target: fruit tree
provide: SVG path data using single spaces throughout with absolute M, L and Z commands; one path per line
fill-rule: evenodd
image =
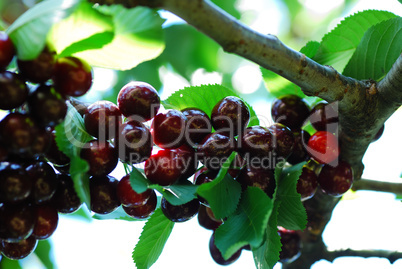
M 267 2 L 226 0 L 45 0 L 41 1 L 6 1 L 0 4 L 0 107 L 2 114 L 0 122 L 0 268 L 15 268 L 30 265 L 34 256 L 43 266 L 53 268 L 51 241 L 58 236 L 59 224 L 67 218 L 76 217 L 97 223 L 124 222 L 139 228 L 137 242 L 129 252 L 130 266 L 140 269 L 159 268 L 158 259 L 167 248 L 174 226 L 178 232 L 183 223 L 196 223 L 193 234 L 208 232 L 206 248 L 210 261 L 218 265 L 235 266 L 241 255 L 251 257 L 246 268 L 312 268 L 321 260 L 331 262 L 340 257 L 385 258 L 391 265 L 402 261 L 402 252 L 383 248 L 355 249 L 352 244 L 345 249 L 331 249 L 324 238 L 324 232 L 336 217 L 336 208 L 362 190 L 391 193 L 395 202 L 402 194 L 402 183 L 365 178 L 366 152 L 386 132 L 385 124 L 402 106 L 402 1 L 390 0 L 396 10 L 388 11 L 374 9 L 350 12 L 357 0 L 331 1 L 331 8 L 319 12 L 323 1 L 280 0 Z M 103 230 L 100 240 L 105 241 L 103 249 L 114 248 L 103 239 L 113 237 L 112 231 Z M 188 247 L 182 244 L 176 247 L 179 254 Z M 163 267 L 177 266 L 177 260 Z M 85 239 L 75 238 L 76 246 Z M 195 264 L 198 250 L 193 250 Z M 81 267 L 78 258 L 74 266 Z M 181 264 L 181 269 L 193 265 Z

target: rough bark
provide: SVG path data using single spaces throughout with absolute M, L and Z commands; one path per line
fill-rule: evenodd
M 234 53 L 282 76 L 300 87 L 306 95 L 320 97 L 329 102 L 338 102 L 339 112 L 341 157 L 352 165 L 356 182 L 360 178 L 363 170 L 362 159 L 371 141 L 383 124 L 402 104 L 402 54 L 398 59 L 391 70 L 381 82 L 371 81 L 361 81 L 342 75 L 331 67 L 321 65 L 301 53 L 290 48 L 281 42 L 275 35 L 264 35 L 249 28 L 206 0 L 90 0 L 91 2 L 101 4 L 121 4 L 127 7 L 134 7 L 138 5 L 161 8 L 173 13 L 215 41 L 228 53 Z M 305 202 L 309 220 L 309 225 L 303 234 L 304 249 L 301 257 L 292 264 L 284 265 L 284 268 L 309 268 L 316 261 L 322 258 L 333 260 L 335 254 L 327 251 L 321 237 L 323 231 L 331 216 L 333 210 L 339 200 L 319 192 L 313 198 Z M 341 256 L 352 251 L 336 252 Z

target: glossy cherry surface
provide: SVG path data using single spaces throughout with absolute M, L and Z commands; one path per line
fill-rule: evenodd
M 20 75 L 9 71 L 0 71 L 0 109 L 9 110 L 20 107 L 27 100 L 29 91 L 27 86 L 25 82 Z M 0 54 L 1 56 L 1 51 Z
M 153 135 L 154 143 L 160 147 L 165 149 L 169 149 L 176 148 L 182 145 L 185 141 L 185 136 L 187 123 L 187 119 L 182 112 L 177 110 L 171 109 L 164 112 L 160 113 L 155 116 L 153 120 L 151 129 Z

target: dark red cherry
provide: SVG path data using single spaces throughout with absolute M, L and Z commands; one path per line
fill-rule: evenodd
M 313 127 L 318 131 L 327 131 L 333 133 L 337 131 L 338 127 L 338 120 L 339 122 L 338 114 L 339 116 L 338 109 L 336 103 L 332 103 L 330 104 L 321 102 L 315 105 L 312 109 L 310 113 L 309 119 Z
M 302 201 L 304 201 L 313 197 L 316 191 L 318 185 L 318 181 L 317 176 L 315 172 L 309 168 L 305 166 L 302 170 L 302 173 L 299 178 L 297 184 L 297 191 L 301 196 Z
M 182 145 L 185 141 L 185 136 L 187 123 L 187 119 L 181 111 L 171 109 L 164 112 L 157 114 L 154 118 L 151 128 L 155 144 L 162 148 L 167 149 L 177 148 Z
M 179 168 L 182 172 L 181 178 L 186 179 L 190 177 L 196 172 L 198 165 L 198 159 L 196 159 L 196 153 L 194 149 L 186 144 L 184 144 L 178 148 L 174 149 L 170 149 L 174 155 L 174 160 Z
M 310 134 L 307 132 L 303 130 L 293 131 L 294 140 L 294 144 L 292 152 L 290 155 L 287 160 L 290 164 L 294 165 L 301 162 L 306 161 L 310 158 L 310 156 L 307 151 L 306 148 L 308 144 L 308 142 L 310 138 Z
M 145 161 L 144 172 L 146 176 L 152 183 L 157 184 L 164 186 L 172 185 L 180 179 L 183 173 L 183 167 L 179 166 L 175 157 L 175 153 L 170 150 L 166 149 L 165 150 L 161 150 L 154 154 L 149 158 Z
M 59 218 L 58 217 L 58 212 L 55 207 L 50 204 L 40 205 L 34 207 L 35 222 L 33 231 L 32 236 L 37 239 L 43 240 L 49 238 L 55 231 L 57 227 Z
M 157 92 L 150 84 L 143 82 L 138 81 L 134 81 L 125 85 L 120 91 L 117 98 L 117 104 L 121 112 L 126 118 L 133 117 L 132 119 L 142 122 L 143 121 L 147 121 L 154 117 L 157 114 L 160 107 L 160 100 L 159 96 Z
M 205 228 L 206 229 L 212 230 L 216 230 L 223 222 L 212 217 L 208 211 L 212 212 L 210 208 L 202 204 L 201 203 L 199 211 L 197 216 L 199 225 Z
M 28 100 L 28 106 L 30 114 L 39 125 L 43 127 L 53 127 L 62 122 L 67 114 L 67 105 L 65 99 L 51 86 L 42 84 L 36 88 L 34 92 L 29 95 Z
M 53 77 L 54 89 L 64 96 L 72 96 L 76 97 L 84 95 L 90 88 L 92 84 L 92 68 L 87 62 L 82 59 L 70 56 L 68 57 L 62 57 L 57 60 L 55 66 Z
M 45 155 L 46 159 L 54 165 L 58 166 L 59 167 L 65 167 L 70 164 L 70 160 L 68 156 L 66 155 L 59 149 L 55 140 L 55 131 L 53 130 L 50 135 L 50 143 L 49 148 L 46 152 Z
M 326 193 L 333 196 L 340 196 L 350 189 L 353 183 L 353 176 L 352 167 L 348 163 L 344 161 L 340 161 L 336 167 L 332 166 L 328 164 L 323 166 L 318 176 L 318 182 L 322 190 Z
M 58 186 L 56 192 L 53 197 L 52 202 L 56 208 L 59 213 L 63 213 L 67 214 L 72 213 L 76 211 L 81 207 L 82 203 L 75 190 L 73 181 L 69 174 L 57 174 L 58 182 Z
M 136 219 L 145 219 L 149 217 L 156 209 L 157 205 L 157 197 L 156 193 L 153 189 L 149 198 L 146 203 L 140 206 L 133 207 L 129 207 L 123 206 L 122 207 L 126 214 Z
M 161 208 L 163 213 L 167 218 L 173 222 L 184 222 L 189 220 L 195 216 L 198 212 L 199 211 L 200 203 L 198 199 L 191 200 L 191 201 L 181 205 L 173 205 L 170 203 L 163 197 L 161 201 Z
M 32 188 L 32 180 L 28 176 L 23 167 L 17 163 L 9 162 L 0 162 L 0 202 L 14 203 L 22 201 L 28 198 L 31 192 Z
M 237 261 L 241 254 L 242 249 L 240 249 L 232 255 L 229 259 L 225 260 L 222 255 L 219 249 L 216 247 L 215 242 L 215 234 L 212 234 L 209 243 L 209 248 L 212 259 L 218 264 L 221 265 L 229 265 Z
M 143 162 L 148 159 L 151 155 L 153 146 L 153 141 L 151 133 L 147 127 L 142 123 L 138 121 L 132 120 L 133 121 L 126 122 L 121 125 L 119 130 L 119 134 L 116 138 L 114 143 L 115 147 L 118 151 L 119 157 L 121 161 L 131 164 L 135 164 Z
M 29 238 L 21 240 L 17 242 L 9 242 L 2 240 L 0 240 L 0 249 L 2 250 L 2 254 L 6 257 L 13 260 L 19 260 L 24 258 L 31 254 L 36 248 L 38 241 L 33 237 L 29 237 Z
M 41 204 L 48 201 L 52 198 L 56 191 L 57 187 L 57 179 L 56 174 L 53 168 L 47 162 L 39 161 L 31 164 L 25 168 L 25 170 L 33 185 L 30 197 L 31 197 L 32 201 L 37 204 Z
M 14 45 L 12 41 L 6 32 L 2 31 L 0 31 L 0 69 L 5 69 L 9 64 L 12 60 L 16 53 L 16 51 Z
M 265 163 L 269 164 L 272 160 L 273 156 L 273 151 L 274 147 L 273 142 L 273 136 L 271 132 L 267 128 L 260 126 L 253 126 L 245 129 L 245 133 L 241 136 L 239 145 L 238 150 L 242 157 L 249 163 L 253 162 L 262 164 Z
M 101 176 L 99 177 L 91 177 L 90 180 L 89 187 L 90 191 L 91 211 L 100 214 L 107 214 L 112 212 L 117 209 L 117 207 L 121 205 L 119 198 L 117 194 L 117 187 L 119 182 L 112 176 Z
M 22 203 L 14 205 L 7 204 L 0 207 L 0 238 L 7 241 L 12 242 L 16 242 L 27 238 L 31 235 L 34 228 L 34 214 L 32 206 Z
M 118 154 L 117 150 L 109 141 L 92 140 L 86 143 L 85 143 L 82 149 L 80 154 L 82 159 L 86 160 L 89 165 L 89 169 L 88 174 L 92 176 L 99 177 L 107 175 L 114 170 L 117 165 L 118 161 Z
M 271 113 L 272 117 L 275 122 L 281 123 L 293 130 L 294 129 L 299 129 L 303 126 L 305 121 L 308 117 L 310 113 L 309 107 L 305 101 L 301 98 L 295 95 L 285 95 L 276 100 L 273 104 L 271 108 Z
M 268 130 L 272 133 L 272 142 L 274 150 L 276 153 L 277 157 L 281 157 L 286 159 L 292 152 L 294 145 L 294 137 L 292 132 L 289 128 L 282 124 L 278 123 L 275 123 L 269 127 L 268 126 Z
M 199 143 L 204 139 L 206 135 L 210 134 L 212 129 L 212 124 L 210 119 L 207 114 L 203 111 L 197 108 L 187 108 L 181 111 L 188 120 L 186 131 L 185 136 L 186 134 L 186 143 L 192 146 L 194 146 Z
M 130 179 L 130 174 L 123 176 L 121 180 L 119 182 L 117 188 L 117 195 L 122 205 L 128 207 L 135 207 L 144 205 L 148 200 L 153 192 L 152 189 L 148 189 L 144 192 L 140 193 L 135 192 L 131 186 Z
M 279 236 L 280 234 L 282 247 L 280 254 L 280 262 L 285 263 L 290 263 L 295 260 L 300 256 L 301 252 L 302 244 L 300 236 L 296 231 L 288 230 L 282 228 L 278 229 L 278 231 Z
M 235 145 L 236 141 L 225 135 L 215 132 L 205 137 L 203 141 L 199 145 L 197 151 L 197 155 L 199 158 L 200 162 L 204 164 L 209 170 L 219 170 L 227 159 L 235 149 Z
M 25 82 L 21 77 L 21 76 L 15 73 L 7 71 L 0 71 L 0 109 L 9 110 L 20 107 L 27 100 L 29 91 L 27 86 Z M 1 49 L 0 51 L 0 58 L 1 56 Z
M 122 124 L 122 115 L 118 107 L 113 103 L 109 101 L 104 100 L 102 101 L 98 101 L 89 105 L 84 116 L 85 127 L 87 132 L 91 135 L 101 140 L 106 140 L 110 139 L 115 138 L 118 133 L 119 126 Z
M 248 186 L 257 187 L 264 191 L 270 198 L 272 198 L 276 187 L 276 183 L 275 179 L 274 174 L 271 169 L 254 168 L 247 166 L 240 171 L 240 173 L 236 179 L 242 186 L 243 189 L 246 189 Z
M 247 126 L 250 118 L 250 114 L 249 110 L 247 106 L 240 98 L 232 96 L 227 96 L 221 100 L 216 104 L 212 110 L 211 117 L 211 121 L 213 126 L 216 131 L 220 131 L 232 137 L 236 136 L 242 133 Z
M 17 59 L 17 65 L 19 72 L 25 79 L 34 83 L 43 83 L 47 81 L 51 78 L 53 74 L 56 61 L 56 53 L 53 49 L 46 45 L 42 51 L 35 59 L 31 60 L 23 60 Z

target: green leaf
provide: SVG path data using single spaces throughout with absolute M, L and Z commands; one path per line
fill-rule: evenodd
M 141 235 L 137 244 L 134 249 L 132 256 L 137 269 L 147 269 L 151 267 L 157 260 L 162 252 L 166 242 L 169 237 L 174 226 L 174 222 L 172 222 L 163 215 L 161 209 L 157 209 L 151 216 L 144 226 Z
M 269 218 L 272 212 L 273 206 L 272 200 L 258 187 L 249 187 L 243 193 L 237 209 L 235 213 L 227 218 L 223 224 L 215 231 L 215 243 L 223 255 L 224 259 L 228 259 L 237 251 L 248 244 L 253 248 L 258 248 L 263 242 L 265 233 Z
M 17 57 L 22 60 L 31 60 L 36 58 L 43 49 L 46 43 L 47 35 L 53 24 L 57 22 L 71 14 L 77 6 L 80 0 L 47 0 L 36 5 L 27 11 L 16 20 L 7 30 L 7 32 L 15 45 L 17 52 Z
M 0 262 L 0 268 L 3 269 L 23 269 L 21 265 L 18 260 L 12 260 L 5 257 L 4 256 Z
M 135 192 L 139 193 L 143 193 L 144 192 L 149 188 L 150 182 L 136 167 L 132 166 L 132 169 L 130 175 L 130 182 L 131 186 Z
M 330 65 L 340 72 L 342 72 L 344 68 L 356 49 L 365 33 L 370 27 L 380 22 L 397 16 L 391 12 L 375 10 L 365 10 L 367 11 L 360 12 L 346 18 L 334 29 L 323 37 L 316 55 L 312 58 L 320 64 Z
M 277 219 L 278 209 L 280 205 L 280 202 L 276 202 L 273 209 L 270 217 L 268 223 L 266 240 L 263 245 L 257 248 L 252 248 L 253 255 L 255 264 L 257 269 L 272 269 L 277 263 L 279 259 L 279 254 L 281 250 L 281 246 L 280 237 L 277 231 L 278 231 L 277 226 L 278 226 Z
M 213 181 L 206 183 L 202 184 L 198 187 L 197 192 L 200 196 L 206 199 L 212 210 L 214 214 L 217 219 L 222 219 L 227 217 L 231 215 L 236 210 L 241 194 L 241 188 L 240 184 L 231 177 L 227 172 L 228 169 L 231 163 L 234 159 L 237 153 L 233 152 L 225 162 L 219 172 L 217 176 Z
M 276 195 L 275 202 L 279 201 L 280 205 L 278 215 L 278 225 L 290 230 L 303 230 L 307 223 L 307 217 L 305 209 L 301 201 L 301 197 L 296 188 L 297 182 L 301 174 L 303 166 L 305 165 L 305 162 L 298 163 L 299 164 L 284 168 L 277 183 L 277 191 Z
M 294 84 L 288 80 L 277 74 L 271 71 L 264 68 L 260 68 L 265 86 L 269 93 L 270 93 L 275 97 L 280 97 L 284 95 L 289 94 L 296 95 L 303 98 L 305 97 L 305 94 L 301 91 L 300 87 Z
M 180 110 L 189 107 L 196 107 L 202 110 L 210 116 L 213 108 L 217 103 L 225 97 L 230 96 L 234 96 L 239 97 L 235 92 L 221 85 L 215 84 L 213 85 L 206 85 L 186 87 L 184 89 L 176 91 L 165 100 L 163 101 L 163 105 L 167 108 L 174 108 Z M 249 104 L 243 100 L 249 108 L 250 112 L 250 119 L 249 126 L 259 125 L 259 121 L 257 117 L 255 112 Z
M 35 254 L 46 268 L 49 269 L 55 268 L 55 266 L 52 259 L 51 258 L 53 254 L 52 253 L 51 245 L 49 241 L 50 240 L 38 240 L 38 243 L 36 248 L 34 252 Z
M 55 138 L 58 148 L 70 158 L 70 167 L 69 171 L 74 184 L 75 190 L 81 201 L 84 202 L 90 209 L 89 181 L 89 177 L 86 172 L 89 170 L 89 166 L 87 162 L 80 157 L 80 152 L 85 143 L 91 140 L 92 138 L 85 130 L 84 121 L 83 119 L 76 109 L 67 101 L 68 109 L 67 114 L 63 122 L 55 127 L 56 133 L 56 138 Z
M 343 74 L 358 79 L 369 79 L 378 80 L 385 76 L 385 74 L 389 71 L 396 60 L 402 53 L 402 17 L 397 17 L 380 23 L 373 26 L 365 33 L 361 41 L 351 59 L 345 68 Z
M 313 58 L 316 54 L 320 46 L 320 43 L 316 41 L 310 41 L 299 51 L 304 54 L 305 54 L 306 57 Z

